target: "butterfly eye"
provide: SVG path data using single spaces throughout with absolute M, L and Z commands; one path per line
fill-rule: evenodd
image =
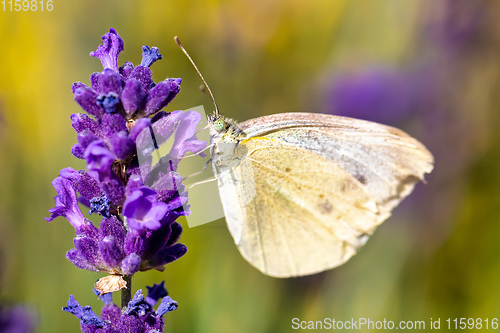
M 223 119 L 220 118 L 218 119 L 214 122 L 214 127 L 217 132 L 221 132 L 224 128 L 225 127 L 225 123 Z

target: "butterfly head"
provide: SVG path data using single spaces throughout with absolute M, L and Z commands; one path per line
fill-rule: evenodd
M 228 119 L 221 115 L 216 114 L 212 114 L 214 115 L 208 116 L 208 120 L 211 131 L 213 131 L 217 133 L 223 133 L 227 131 L 229 127 L 230 121 L 230 119 Z
M 220 173 L 229 168 L 229 169 L 239 164 L 247 154 L 247 149 L 239 143 L 244 140 L 246 136 L 246 133 L 238 127 L 235 121 L 230 119 L 216 113 L 208 117 L 208 122 L 210 130 L 211 142 L 212 147 L 211 152 L 213 169 L 216 176 Z
M 208 117 L 208 122 L 210 130 L 211 137 L 213 142 L 225 141 L 226 142 L 239 142 L 244 138 L 245 134 L 237 125 L 235 121 L 229 118 L 227 118 L 219 114 L 214 113 L 214 114 Z

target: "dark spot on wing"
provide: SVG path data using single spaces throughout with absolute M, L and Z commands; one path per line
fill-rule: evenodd
M 290 172 L 292 170 L 290 168 L 286 167 L 285 170 L 286 172 Z
M 327 200 L 324 202 L 319 204 L 320 213 L 323 214 L 327 214 L 333 211 L 333 205 Z
M 359 182 L 365 185 L 367 182 L 367 181 L 364 175 L 357 175 L 356 178 Z

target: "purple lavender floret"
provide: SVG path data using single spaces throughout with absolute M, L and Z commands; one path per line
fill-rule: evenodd
M 99 297 L 104 304 L 100 317 L 88 306 L 83 307 L 70 295 L 67 305 L 63 310 L 72 314 L 80 320 L 81 328 L 82 332 L 144 332 L 151 333 L 164 331 L 164 320 L 163 316 L 167 313 L 177 309 L 178 305 L 167 293 L 162 283 L 148 288 L 148 297 L 143 297 L 142 290 L 138 290 L 123 312 L 118 306 L 113 303 L 111 293 L 106 294 Z M 155 311 L 154 307 L 161 298 L 160 304 Z M 99 291 L 93 291 L 98 295 Z
M 141 66 L 143 66 L 150 67 L 152 64 L 158 60 L 162 59 L 162 55 L 159 53 L 159 49 L 156 47 L 149 48 L 148 46 L 143 46 L 142 51 L 143 49 L 142 55 L 143 59 L 142 57 Z
M 155 284 L 152 286 L 147 286 L 148 294 L 146 298 L 145 297 L 146 302 L 152 306 L 154 306 L 158 301 L 161 298 L 168 296 L 168 293 L 164 286 L 164 281 L 163 281 L 159 284 Z
M 92 213 L 96 212 L 107 218 L 111 217 L 109 209 L 110 209 L 110 203 L 111 203 L 108 197 L 103 193 L 102 193 L 100 197 L 93 197 L 90 201 L 90 206 L 89 215 L 93 214 Z
M 109 32 L 102 36 L 103 44 L 99 46 L 97 50 L 90 53 L 91 57 L 96 57 L 100 59 L 104 68 L 109 68 L 116 71 L 118 70 L 118 57 L 120 53 L 124 50 L 124 42 L 118 34 L 115 29 L 111 28 Z
M 181 216 L 189 214 L 187 193 L 177 170 L 179 160 L 188 152 L 196 153 L 205 148 L 206 143 L 197 139 L 195 134 L 200 115 L 193 112 L 174 111 L 170 113 L 161 110 L 176 96 L 180 89 L 181 79 L 167 79 L 156 84 L 152 79 L 151 64 L 162 58 L 157 47 L 143 47 L 143 57 L 141 65 L 135 67 L 130 61 L 118 68 L 118 56 L 124 48 L 123 40 L 113 28 L 103 36 L 103 43 L 91 55 L 100 59 L 104 70 L 91 75 L 90 86 L 75 81 L 72 88 L 76 101 L 86 113 L 76 113 L 71 116 L 72 126 L 78 134 L 78 142 L 72 148 L 73 155 L 86 161 L 88 170 L 64 169 L 52 183 L 58 194 L 55 198 L 56 206 L 50 210 L 49 222 L 59 216 L 65 217 L 75 228 L 74 248 L 68 251 L 66 256 L 76 267 L 93 271 L 131 276 L 137 272 L 152 269 L 163 270 L 166 264 L 178 259 L 186 253 L 187 247 L 177 242 L 183 228 L 175 221 Z M 168 140 L 173 140 L 172 150 L 154 165 L 151 154 Z M 139 149 L 146 149 L 140 143 L 149 137 L 154 143 L 148 150 L 149 155 L 142 161 L 148 172 L 142 172 L 139 161 Z M 99 214 L 102 218 L 98 228 L 82 214 L 79 204 L 87 205 L 89 214 Z
M 86 220 L 80 210 L 78 203 L 76 191 L 70 181 L 59 176 L 53 180 L 52 184 L 58 193 L 58 195 L 54 199 L 56 204 L 54 208 L 48 210 L 52 214 L 50 218 L 45 218 L 49 223 L 55 218 L 59 216 L 65 217 L 75 229 L 78 235 L 86 222 Z
M 144 186 L 133 191 L 126 200 L 123 207 L 123 214 L 130 228 L 138 230 L 146 229 L 155 230 L 159 229 L 161 226 L 161 221 L 167 212 L 168 210 L 168 205 L 162 202 L 158 202 L 156 191 Z

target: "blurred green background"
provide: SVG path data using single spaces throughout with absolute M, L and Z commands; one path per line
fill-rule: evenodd
M 77 269 L 65 259 L 65 252 L 73 246 L 74 229 L 62 218 L 46 223 L 55 193 L 50 183 L 63 167 L 84 168 L 84 164 L 69 153 L 76 138 L 69 116 L 81 111 L 70 90 L 73 81 L 88 83 L 91 72 L 103 70 L 99 61 L 87 55 L 101 43 L 101 36 L 114 26 L 126 43 L 119 62 L 140 63 L 142 45 L 158 46 L 165 59 L 152 65 L 155 82 L 168 77 L 183 77 L 182 91 L 166 111 L 204 104 L 207 110 L 213 109 L 209 99 L 198 90 L 200 79 L 172 39 L 178 34 L 210 84 L 223 114 L 241 121 L 261 115 L 292 111 L 328 112 L 369 119 L 402 128 L 426 144 L 436 157 L 436 169 L 375 233 L 365 247 L 344 266 L 314 276 L 282 280 L 264 276 L 240 257 L 223 220 L 195 228 L 185 228 L 181 241 L 190 249 L 183 259 L 168 265 L 165 272 L 138 273 L 134 278 L 133 290 L 165 280 L 171 296 L 181 304 L 178 310 L 166 316 L 167 332 L 291 332 L 292 318 L 307 320 L 366 318 L 374 320 L 424 320 L 463 317 L 500 318 L 500 144 L 499 117 L 500 67 L 500 5 L 499 1 L 363 0 L 187 1 L 54 1 L 53 12 L 0 12 L 0 261 L 0 301 L 5 304 L 26 304 L 38 313 L 38 332 L 79 332 L 79 320 L 61 310 L 71 293 L 83 305 L 91 305 L 97 313 L 102 305 L 90 289 L 100 274 Z

